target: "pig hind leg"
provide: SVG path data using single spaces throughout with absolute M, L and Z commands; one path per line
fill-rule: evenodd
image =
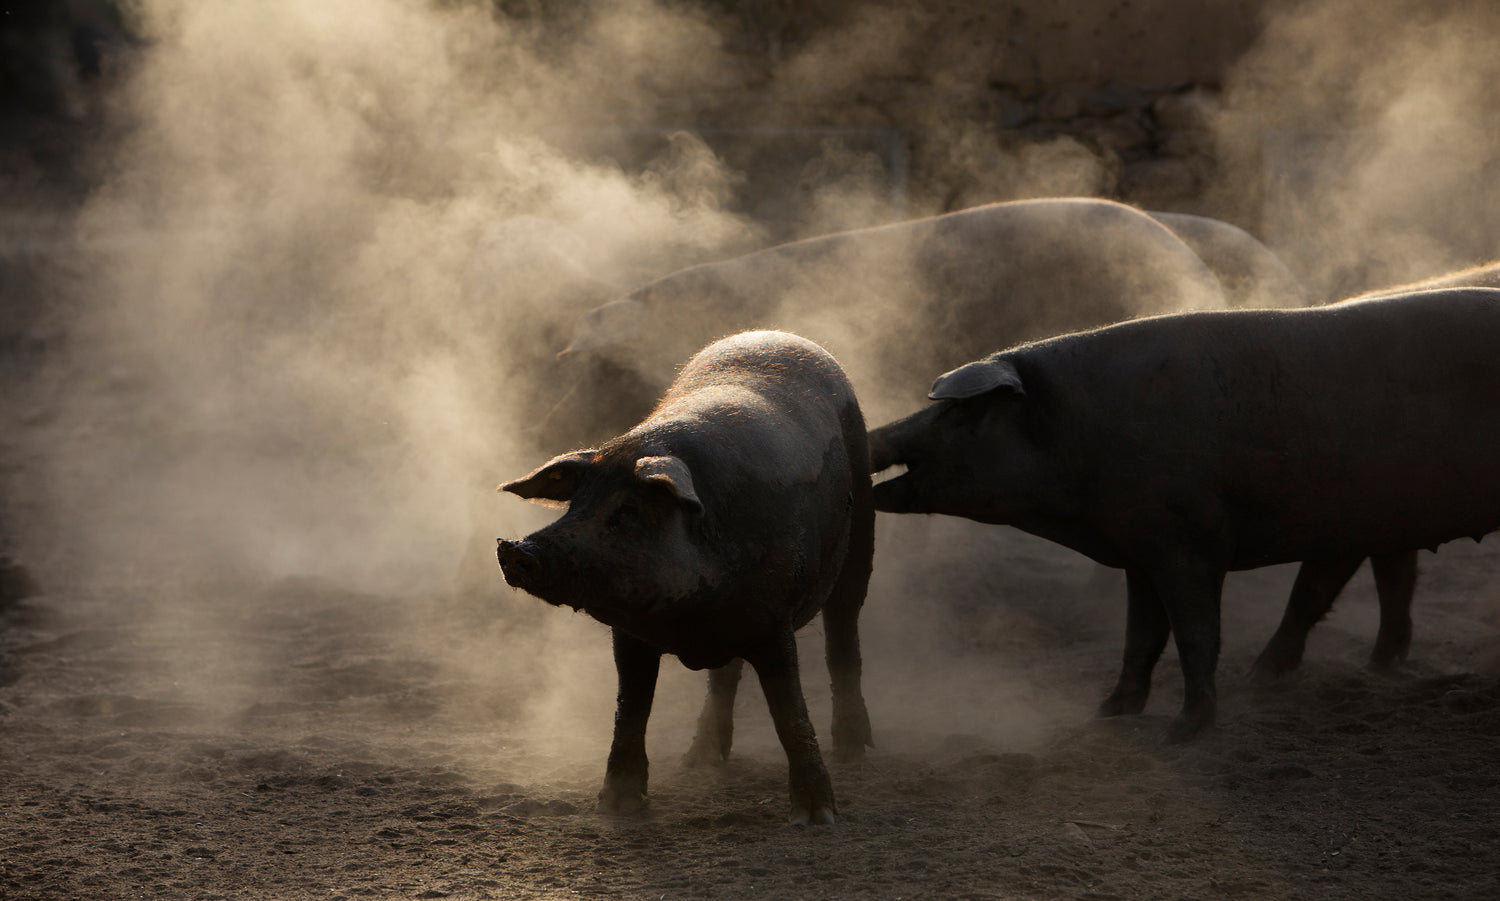
M 597 808 L 600 813 L 632 815 L 644 811 L 648 771 L 645 743 L 646 729 L 653 702 L 661 655 L 660 651 L 616 629 L 613 633 L 613 647 L 618 679 L 617 706 L 613 739 L 608 758 L 604 785 L 599 795 Z
M 1363 561 L 1360 556 L 1306 561 L 1300 566 L 1282 619 L 1275 633 L 1252 666 L 1251 677 L 1258 682 L 1270 682 L 1296 669 L 1303 658 L 1308 633 L 1330 610 L 1337 597 Z
M 730 754 L 733 737 L 733 710 L 738 686 L 742 673 L 744 661 L 737 658 L 728 664 L 710 671 L 708 678 L 708 694 L 698 721 L 695 736 L 683 762 L 689 766 L 714 766 L 723 763 Z
M 1380 605 L 1380 623 L 1376 641 L 1369 663 L 1375 669 L 1388 669 L 1407 659 L 1412 633 L 1412 623 L 1410 612 L 1417 576 L 1417 552 L 1412 551 L 1371 557 L 1371 561 Z
M 849 549 L 837 582 L 823 609 L 826 660 L 830 675 L 833 711 L 832 740 L 834 758 L 845 763 L 863 760 L 866 746 L 873 746 L 871 724 L 862 691 L 862 662 L 858 629 L 858 618 L 866 596 L 872 568 L 874 537 L 874 514 L 872 508 L 867 515 L 856 514 L 852 526 Z
M 790 821 L 796 825 L 830 824 L 836 822 L 836 807 L 830 779 L 819 749 L 814 728 L 809 717 L 801 688 L 795 639 L 788 630 L 748 658 L 758 675 L 779 739 L 788 758 L 791 810 Z

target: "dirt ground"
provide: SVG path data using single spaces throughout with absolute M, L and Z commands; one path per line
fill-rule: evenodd
M 580 649 L 538 658 L 532 679 L 491 680 L 448 662 L 485 646 L 501 660 L 509 652 L 506 614 L 527 600 L 500 585 L 482 601 L 356 595 L 310 584 L 192 584 L 136 573 L 117 582 L 34 598 L 5 613 L 0 708 L 0 896 L 8 898 L 908 898 L 1486 898 L 1500 896 L 1496 865 L 1500 681 L 1479 673 L 1500 632 L 1500 565 L 1494 544 L 1461 543 L 1424 557 L 1412 661 L 1392 676 L 1362 668 L 1374 630 L 1373 586 L 1364 572 L 1313 638 L 1303 671 L 1276 688 L 1252 689 L 1243 674 L 1273 625 L 1292 574 L 1286 567 L 1232 575 L 1226 592 L 1220 728 L 1189 746 L 1165 746 L 1160 736 L 1180 697 L 1180 674 L 1169 650 L 1146 716 L 1095 721 L 1090 709 L 1110 683 L 1121 642 L 1119 585 L 1098 585 L 1087 566 L 1042 542 L 992 529 L 987 553 L 957 581 L 936 578 L 953 563 L 939 551 L 898 578 L 879 579 L 866 613 L 867 683 L 878 746 L 863 765 L 833 768 L 842 822 L 826 829 L 786 826 L 785 766 L 757 690 L 741 693 L 737 752 L 721 772 L 691 772 L 680 767 L 701 687 L 700 676 L 667 663 L 649 742 L 655 764 L 649 817 L 619 821 L 592 812 L 609 736 L 612 680 L 604 668 L 573 710 L 540 725 L 526 695 L 577 666 L 607 666 L 607 633 L 581 616 L 541 610 L 552 635 L 582 636 Z M 826 724 L 829 707 L 814 622 L 803 646 L 805 683 L 817 723 Z M 912 540 L 883 525 L 882 539 L 950 548 L 970 526 L 941 522 Z M 146 613 L 173 592 L 192 600 L 166 616 Z

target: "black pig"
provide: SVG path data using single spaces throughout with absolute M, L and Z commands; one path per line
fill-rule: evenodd
M 836 803 L 801 690 L 794 631 L 823 611 L 834 704 L 834 752 L 857 758 L 871 739 L 861 688 L 857 620 L 871 572 L 874 519 L 864 423 L 853 392 L 838 363 L 817 344 L 783 332 L 745 332 L 715 343 L 693 356 L 652 414 L 634 428 L 596 448 L 559 456 L 531 474 L 500 487 L 525 498 L 569 505 L 561 519 L 520 541 L 499 541 L 498 557 L 507 582 L 555 605 L 573 606 L 612 628 L 619 687 L 615 731 L 598 808 L 607 813 L 633 813 L 643 805 L 648 777 L 644 738 L 661 654 L 672 653 L 691 669 L 715 669 L 694 749 L 727 755 L 739 659 L 748 661 L 758 674 L 788 760 L 793 823 L 832 823 Z
M 1479 537 L 1500 525 L 1500 352 L 1500 291 L 1473 289 L 1421 292 L 1292 311 L 1251 310 L 1162 316 L 1029 344 L 966 365 L 937 379 L 929 396 L 938 403 L 870 434 L 873 467 L 906 464 L 908 472 L 875 487 L 876 509 L 903 513 L 945 513 L 1022 528 L 1127 571 L 1128 601 L 1124 662 L 1117 686 L 1100 708 L 1103 715 L 1140 712 L 1146 703 L 1153 666 L 1174 631 L 1185 680 L 1185 702 L 1168 735 L 1185 741 L 1214 721 L 1220 590 L 1225 572 L 1293 561 L 1358 560 L 1366 556 L 1397 555 L 1465 536 Z

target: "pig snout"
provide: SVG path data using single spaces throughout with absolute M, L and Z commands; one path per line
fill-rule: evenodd
M 514 541 L 499 539 L 497 543 L 497 558 L 507 583 L 514 587 L 531 592 L 543 585 L 545 580 L 545 568 L 534 543 L 526 540 Z
M 930 512 L 922 508 L 918 498 L 911 489 L 910 479 L 904 476 L 898 476 L 873 485 L 873 504 L 876 511 L 894 513 L 913 513 Z
M 898 462 L 896 451 L 888 437 L 887 433 L 882 430 L 875 430 L 868 433 L 871 473 L 878 473 L 890 467 Z

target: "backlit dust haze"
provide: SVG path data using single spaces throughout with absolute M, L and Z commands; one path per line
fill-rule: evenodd
M 557 357 L 581 313 L 682 266 L 738 255 L 779 240 L 946 211 L 943 198 L 916 185 L 897 198 L 883 157 L 830 142 L 805 166 L 804 205 L 775 222 L 747 215 L 744 174 L 688 131 L 661 138 L 651 127 L 692 125 L 690 96 L 730 90 L 741 76 L 711 17 L 681 4 L 612 0 L 562 15 L 505 19 L 481 4 L 375 0 L 263 0 L 231 4 L 150 0 L 137 8 L 143 40 L 112 103 L 123 128 L 99 161 L 108 177 L 76 221 L 77 265 L 57 291 L 56 318 L 68 341 L 36 389 L 50 411 L 36 437 L 46 476 L 27 489 L 45 512 L 21 541 L 47 583 L 97 592 L 119 586 L 143 624 L 214 616 L 216 608 L 267 602 L 244 587 L 294 581 L 381 598 L 369 615 L 461 683 L 519 685 L 526 713 L 606 734 L 614 681 L 604 629 L 509 590 L 494 563 L 493 539 L 528 533 L 554 515 L 493 490 L 566 449 L 538 441 L 537 421 L 582 408 Z M 1500 111 L 1497 14 L 1462 4 L 1271 3 L 1262 37 L 1228 79 L 1215 132 L 1222 164 L 1212 183 L 1221 216 L 1257 232 L 1321 298 L 1484 262 L 1500 253 L 1500 208 L 1494 188 Z M 1075 692 L 1060 715 L 1047 689 L 1015 681 L 981 686 L 942 665 L 955 648 L 944 612 L 1004 603 L 1006 563 L 1033 559 L 1003 531 L 943 525 L 937 538 L 884 522 L 866 625 L 870 704 L 880 729 L 941 716 L 913 685 L 975 696 L 955 719 L 1032 738 L 1039 723 L 1085 716 L 1094 682 Z M 1001 150 L 980 121 L 941 123 L 954 138 L 936 156 L 993 200 L 1103 191 L 1111 163 L 1069 137 Z M 874 7 L 788 55 L 746 114 L 764 129 L 781 105 L 880 77 L 888 55 L 918 53 L 899 7 Z M 264 665 L 228 641 L 217 658 L 185 653 L 179 679 L 208 699 L 216 671 Z M 1124 606 L 1115 598 L 1064 616 L 1082 628 L 1118 629 Z M 818 642 L 803 651 L 807 685 L 823 682 Z M 696 675 L 663 686 L 696 700 Z M 977 539 L 980 561 L 951 551 Z M 882 701 L 882 679 L 908 678 Z
M 1219 187 L 1242 202 L 1254 194 L 1264 206 L 1260 232 L 1318 296 L 1333 298 L 1464 268 L 1500 257 L 1499 131 L 1492 127 L 1500 110 L 1500 59 L 1493 51 L 1500 32 L 1500 10 L 1489 4 L 1429 3 L 1395 0 L 1370 4 L 1337 0 L 1333 2 L 1276 4 L 1284 13 L 1270 18 L 1259 43 L 1246 54 L 1228 80 L 1225 111 L 1218 128 L 1220 152 L 1228 164 Z

